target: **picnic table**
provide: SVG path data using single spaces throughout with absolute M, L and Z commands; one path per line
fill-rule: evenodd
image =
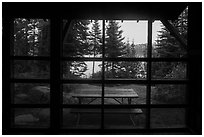
M 131 104 L 131 100 L 134 98 L 138 98 L 139 97 L 137 93 L 132 89 L 116 88 L 105 88 L 104 94 L 104 98 L 111 98 L 118 102 L 120 104 L 124 104 L 123 99 L 126 98 L 128 99 L 128 104 Z M 81 104 L 84 98 L 92 98 L 92 100 L 87 103 L 89 104 L 98 98 L 102 98 L 102 89 L 98 88 L 89 88 L 85 89 L 85 88 L 83 89 L 75 90 L 75 91 L 71 93 L 71 96 L 78 99 L 78 103 Z M 128 109 L 114 109 L 110 110 L 110 109 L 104 111 L 104 113 L 109 114 L 129 114 L 131 120 L 134 126 L 136 125 L 133 119 L 132 114 L 142 114 L 142 110 L 137 108 L 132 108 Z M 90 109 L 81 109 L 73 108 L 72 110 L 71 108 L 71 113 L 77 113 L 77 119 L 76 126 L 78 126 L 79 125 L 80 117 L 81 114 L 86 113 L 90 114 L 91 113 L 100 113 L 100 110 Z M 121 101 L 117 99 L 120 98 L 121 100 Z
M 104 98 L 111 98 L 113 99 L 120 104 L 124 104 L 123 99 L 126 98 L 128 99 L 128 104 L 131 104 L 131 100 L 134 98 L 138 98 L 139 97 L 137 93 L 132 89 L 110 88 L 105 88 L 104 94 Z M 71 92 L 71 96 L 78 99 L 78 103 L 81 104 L 82 104 L 82 100 L 85 98 L 91 98 L 92 100 L 86 104 L 90 104 L 91 103 L 98 98 L 102 98 L 102 89 L 96 88 L 88 88 L 86 89 L 81 89 L 77 90 L 72 93 Z M 120 98 L 121 100 L 121 101 L 117 99 Z

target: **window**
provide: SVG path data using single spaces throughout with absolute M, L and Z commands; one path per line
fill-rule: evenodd
M 136 20 L 113 20 L 109 19 L 89 20 L 83 20 L 75 18 L 67 18 L 63 16 L 56 18 L 51 17 L 43 18 L 15 18 L 6 17 L 6 28 L 10 28 L 4 40 L 8 40 L 10 45 L 9 51 L 4 49 L 6 53 L 10 53 L 9 58 L 4 59 L 4 64 L 9 66 L 9 70 L 3 70 L 8 76 L 4 78 L 3 97 L 8 97 L 8 99 L 3 98 L 4 124 L 5 133 L 18 132 L 18 130 L 34 132 L 36 131 L 45 133 L 58 134 L 80 134 L 81 131 L 86 132 L 108 133 L 110 131 L 136 133 L 144 132 L 177 131 L 185 132 L 188 129 L 190 101 L 189 81 L 190 74 L 189 63 L 189 54 L 184 41 L 180 37 L 187 39 L 188 29 L 188 8 L 186 8 L 179 17 L 178 20 L 173 21 L 148 19 Z M 177 28 L 179 33 L 172 31 L 172 26 Z
M 165 128 L 181 126 L 185 128 L 185 107 L 177 109 L 177 105 L 185 105 L 186 95 L 185 81 L 187 77 L 186 74 L 186 67 L 187 63 L 179 62 L 165 62 L 165 58 L 160 58 L 164 62 L 153 61 L 151 57 L 151 45 L 152 24 L 151 20 L 138 22 L 139 21 L 99 20 L 71 20 L 68 31 L 63 41 L 63 47 L 61 52 L 63 55 L 60 59 L 61 78 L 59 82 L 61 89 L 56 93 L 62 95 L 60 106 L 63 115 L 59 115 L 63 119 L 61 124 L 63 128 L 86 128 L 90 129 L 95 128 L 99 129 L 120 128 L 156 128 L 156 122 L 162 123 L 157 127 Z M 49 56 L 50 38 L 50 21 L 41 19 L 30 19 L 16 18 L 14 21 L 14 47 L 12 52 L 13 60 L 12 58 L 13 69 L 11 77 L 14 81 L 11 86 L 12 90 L 14 107 L 12 109 L 13 121 L 12 123 L 13 127 L 50 127 L 50 107 L 36 108 L 35 104 L 41 105 L 45 104 L 50 105 L 50 82 L 46 83 L 18 83 L 18 80 L 25 80 L 32 79 L 37 80 L 50 80 L 50 60 Z M 125 35 L 122 38 L 122 31 L 119 27 L 121 23 L 122 28 L 135 25 L 135 29 L 141 27 L 139 33 L 145 35 L 134 39 L 144 39 L 141 44 L 133 40 L 131 44 Z M 159 84 L 163 80 L 175 80 L 175 82 L 180 79 L 184 81 L 184 85 L 171 84 Z M 170 124 L 165 117 L 169 117 L 169 110 L 173 118 L 178 117 L 174 120 L 170 118 L 170 121 L 176 121 L 175 126 Z M 26 108 L 16 107 L 16 104 L 27 105 L 32 103 L 32 106 Z M 163 105 L 163 109 L 155 108 L 151 104 Z M 130 94 L 128 90 L 131 90 L 139 96 L 134 99 L 134 94 Z M 139 111 L 138 113 L 128 113 L 129 109 Z M 93 105 L 97 108 L 89 108 L 83 109 L 84 105 L 87 107 Z M 63 20 L 63 26 L 67 26 L 68 20 Z M 129 105 L 129 108 L 120 108 L 122 105 Z M 153 84 L 152 80 L 157 80 L 158 84 Z M 76 105 L 79 112 L 74 112 Z M 167 104 L 175 104 L 173 108 Z M 174 74 L 173 68 L 176 72 L 180 74 Z M 178 69 L 183 70 L 183 75 Z M 127 92 L 119 94 L 123 90 Z M 87 109 L 91 113 L 86 114 Z M 127 27 L 124 32 L 128 33 Z M 127 42 L 123 42 L 126 37 Z M 125 97 L 129 95 L 133 98 Z M 161 50 L 154 49 L 156 52 Z M 116 97 L 108 97 L 110 95 L 114 96 Z M 105 113 L 111 111 L 114 113 Z M 17 57 L 21 57 L 20 61 Z M 120 109 L 121 112 L 116 112 Z
M 32 19 L 20 18 L 16 18 L 12 21 L 13 27 L 11 41 L 13 41 L 13 45 L 11 47 L 11 60 L 10 58 L 11 66 L 10 79 L 13 81 L 10 83 L 11 91 L 11 127 L 16 128 L 50 128 L 50 81 L 50 20 L 46 19 Z

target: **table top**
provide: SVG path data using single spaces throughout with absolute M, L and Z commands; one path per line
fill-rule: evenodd
M 138 95 L 134 90 L 130 88 L 130 89 L 109 88 L 105 88 L 104 97 L 107 98 L 137 98 L 138 96 Z M 80 89 L 73 92 L 70 94 L 74 97 L 78 97 L 95 98 L 101 98 L 102 96 L 102 89 L 92 88 L 88 88 L 90 89 Z

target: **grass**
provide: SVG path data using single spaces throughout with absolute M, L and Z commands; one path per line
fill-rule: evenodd
M 185 110 L 181 108 L 156 108 L 151 110 L 151 127 L 155 127 L 157 128 L 164 127 L 168 128 L 175 127 L 173 128 L 178 127 L 185 127 Z
M 179 127 L 183 127 L 185 124 L 185 111 L 184 109 L 174 108 L 154 108 L 156 109 L 151 109 L 151 127 L 155 128 L 159 128 L 166 127 L 164 128 Z M 145 128 L 146 120 L 146 109 L 142 108 L 143 113 L 138 115 L 132 115 L 136 125 L 135 127 L 133 125 L 128 114 L 105 114 L 104 120 L 104 124 L 105 128 L 141 128 Z M 82 114 L 81 117 L 78 127 L 76 127 L 77 115 L 72 113 L 70 113 L 70 109 L 66 108 L 68 109 L 63 109 L 63 127 L 76 128 L 81 128 L 79 127 L 86 128 L 100 128 L 101 117 L 100 114 Z M 16 109 L 15 114 L 15 116 L 25 114 L 31 114 L 36 117 L 40 119 L 39 122 L 35 123 L 28 123 L 29 126 L 35 127 L 49 125 L 49 120 L 48 115 L 49 111 L 42 111 L 44 110 L 40 108 L 38 109 Z M 104 88 L 123 88 L 127 89 L 132 88 L 139 96 L 139 98 L 133 99 L 132 102 L 134 104 L 145 104 L 146 102 L 146 86 L 142 85 L 130 84 L 129 85 L 121 84 L 113 85 L 109 84 L 104 86 L 106 87 Z M 65 91 L 67 95 L 68 94 L 78 89 L 89 88 L 101 88 L 101 86 L 100 85 L 92 84 L 94 85 L 88 84 L 73 84 L 68 86 L 70 91 Z M 105 99 L 105 104 L 117 104 L 119 103 L 112 99 Z M 91 103 L 94 104 L 101 104 L 101 101 L 102 100 L 98 99 Z M 157 100 L 151 100 L 151 102 L 156 103 L 162 103 Z M 152 87 L 152 88 L 152 92 L 154 95 L 155 91 L 154 87 Z M 65 96 L 64 100 L 68 100 L 67 99 L 71 100 L 74 98 L 66 98 Z M 82 101 L 86 103 L 90 100 L 88 99 Z M 77 103 L 75 100 L 75 102 L 69 101 L 73 103 Z M 127 103 L 127 100 L 125 100 L 125 103 Z M 66 87 L 68 85 L 63 85 Z M 63 89 L 66 90 L 66 88 Z
M 81 114 L 80 117 L 79 125 L 77 126 L 76 127 L 77 119 L 77 115 L 73 113 L 70 113 L 70 109 L 66 108 L 67 109 L 63 109 L 63 127 L 72 128 L 100 128 L 101 117 L 100 113 L 96 114 Z M 134 115 L 132 115 L 135 122 L 137 123 L 135 127 L 134 127 L 132 122 L 130 119 L 129 114 L 105 114 L 104 117 L 104 124 L 105 128 L 115 127 L 118 128 L 118 127 L 125 128 L 144 128 L 145 126 L 145 118 L 144 114 Z

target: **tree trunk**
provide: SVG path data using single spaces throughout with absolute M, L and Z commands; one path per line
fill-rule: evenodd
M 96 61 L 93 61 L 93 65 L 92 74 L 92 79 L 94 75 L 95 62 Z M 94 52 L 94 59 L 95 57 L 95 50 Z
M 112 70 L 111 68 L 112 74 L 112 78 L 115 78 L 115 73 L 114 66 L 114 62 L 112 62 Z
M 70 68 L 71 65 L 70 62 L 64 62 L 63 65 L 63 76 L 65 79 L 70 78 L 71 75 Z
M 67 64 L 67 73 L 68 77 L 72 77 L 71 76 L 70 68 L 71 64 L 69 61 Z
M 92 79 L 94 75 L 94 73 L 95 61 L 93 61 L 93 65 L 92 74 Z

